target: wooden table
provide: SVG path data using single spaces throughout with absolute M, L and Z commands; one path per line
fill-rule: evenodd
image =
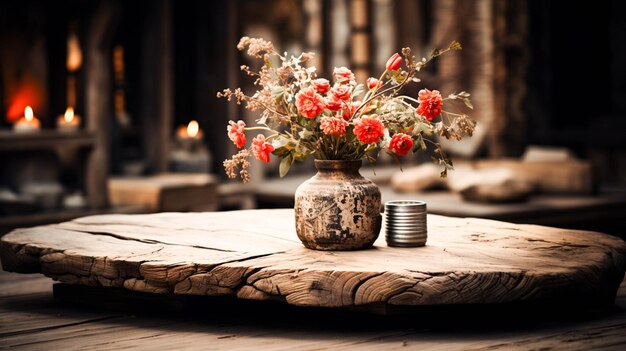
M 513 313 L 507 309 L 480 306 L 471 311 L 456 306 L 443 310 L 439 308 L 432 312 L 421 310 L 415 314 L 386 316 L 361 314 L 356 312 L 324 309 L 298 308 L 265 303 L 241 305 L 238 300 L 229 304 L 221 299 L 195 299 L 187 303 L 187 307 L 175 313 L 167 313 L 167 307 L 174 304 L 181 305 L 181 300 L 164 295 L 160 302 L 140 309 L 122 309 L 111 305 L 110 300 L 100 295 L 79 295 L 98 301 L 89 305 L 77 304 L 81 300 L 75 296 L 71 303 L 53 297 L 53 281 L 39 274 L 25 275 L 0 271 L 0 349 L 21 350 L 257 350 L 417 350 L 425 351 L 458 350 L 623 350 L 626 343 L 626 280 L 622 283 L 616 302 L 616 308 L 609 313 L 582 315 L 576 305 L 572 305 L 569 313 L 537 312 L 524 310 Z M 133 300 L 134 306 L 143 305 Z
M 64 283 L 94 286 L 117 287 L 144 293 L 210 296 L 232 296 L 242 299 L 279 301 L 298 306 L 357 307 L 380 310 L 399 309 L 410 306 L 542 302 L 598 306 L 611 305 L 626 268 L 626 244 L 621 239 L 603 234 L 476 219 L 464 219 L 428 215 L 428 246 L 419 248 L 388 248 L 380 236 L 373 249 L 349 252 L 322 252 L 305 249 L 295 235 L 292 210 L 251 210 L 207 213 L 168 213 L 144 215 L 105 215 L 88 217 L 60 224 L 17 230 L 3 237 L 0 246 L 0 254 L 4 270 L 26 273 L 40 272 Z

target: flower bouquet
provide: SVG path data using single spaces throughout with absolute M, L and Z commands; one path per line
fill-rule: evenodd
M 281 177 L 287 173 L 294 161 L 303 161 L 310 157 L 320 160 L 375 160 L 381 151 L 397 157 L 427 149 L 427 143 L 434 145 L 434 160 L 444 168 L 440 176 L 444 177 L 453 166 L 439 144 L 427 137 L 435 135 L 449 139 L 459 140 L 465 136 L 471 136 L 477 123 L 466 114 L 443 109 L 444 102 L 459 102 L 472 109 L 468 93 L 462 92 L 451 94 L 444 98 L 438 90 L 421 89 L 416 96 L 399 95 L 410 82 L 420 83 L 415 75 L 434 58 L 452 50 L 461 50 L 461 45 L 454 40 L 446 49 L 432 51 L 429 57 L 416 60 L 409 48 L 403 48 L 402 55 L 394 53 L 386 63 L 386 68 L 379 78 L 369 77 L 365 84 L 357 84 L 354 74 L 346 67 L 335 68 L 333 72 L 334 85 L 329 80 L 317 77 L 315 66 L 307 66 L 314 53 L 306 53 L 296 56 L 278 53 L 271 42 L 260 39 L 243 37 L 237 46 L 239 50 L 247 50 L 248 55 L 263 60 L 263 64 L 259 71 L 253 71 L 249 66 L 241 65 L 241 70 L 256 79 L 254 83 L 260 88 L 251 95 L 247 95 L 240 89 L 226 89 L 216 95 L 244 104 L 247 109 L 260 112 L 261 118 L 257 120 L 257 126 L 248 127 L 244 121 L 230 121 L 227 128 L 229 137 L 241 151 L 224 163 L 227 175 L 234 179 L 238 171 L 244 182 L 249 180 L 248 168 L 250 164 L 247 159 L 252 155 L 259 160 L 269 164 L 270 153 L 280 158 L 279 173 Z M 253 138 L 250 148 L 244 148 L 247 141 L 245 132 L 263 132 Z
M 334 68 L 333 82 L 316 76 L 316 67 L 308 65 L 314 54 L 306 52 L 298 56 L 277 53 L 271 42 L 244 36 L 238 44 L 238 50 L 247 50 L 248 55 L 262 60 L 262 67 L 257 71 L 245 65 L 241 66 L 242 71 L 255 78 L 254 83 L 260 88 L 249 96 L 240 89 L 226 89 L 216 95 L 244 104 L 247 109 L 261 113 L 256 125 L 248 127 L 244 121 L 230 121 L 227 129 L 229 138 L 241 150 L 224 164 L 228 177 L 235 178 L 238 172 L 245 183 L 249 180 L 250 155 L 269 164 L 271 154 L 280 158 L 279 174 L 283 178 L 295 161 L 302 161 L 314 156 L 318 174 L 300 185 L 295 196 L 296 231 L 305 247 L 322 250 L 352 250 L 370 247 L 378 236 L 381 225 L 381 196 L 377 186 L 357 172 L 364 158 L 373 163 L 382 150 L 395 158 L 427 149 L 427 142 L 434 146 L 434 160 L 443 166 L 441 176 L 445 177 L 452 164 L 436 141 L 430 140 L 435 136 L 458 140 L 473 133 L 476 122 L 463 113 L 443 109 L 444 102 L 458 102 L 461 107 L 472 108 L 467 92 L 452 93 L 445 98 L 436 90 L 423 89 L 413 96 L 401 94 L 410 83 L 420 83 L 416 74 L 434 58 L 447 52 L 461 49 L 460 43 L 454 41 L 445 49 L 433 51 L 428 58 L 416 60 L 409 48 L 403 48 L 402 55 L 395 53 L 388 60 L 384 72 L 377 78 L 371 77 L 363 84 L 358 84 L 353 73 L 346 67 Z M 246 132 L 258 132 L 248 148 Z

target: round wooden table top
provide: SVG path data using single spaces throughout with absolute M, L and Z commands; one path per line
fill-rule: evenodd
M 626 268 L 626 243 L 619 238 L 599 233 L 469 218 L 457 218 L 428 215 L 428 239 L 426 247 L 408 248 L 387 247 L 382 234 L 371 250 L 332 252 L 313 251 L 303 247 L 296 236 L 293 209 L 192 213 L 166 213 L 142 215 L 105 215 L 86 217 L 58 224 L 16 230 L 1 238 L 0 253 L 4 270 L 26 273 L 39 272 L 64 283 L 123 288 L 155 294 L 230 295 L 245 299 L 278 300 L 294 305 L 336 307 L 503 303 L 525 301 L 582 301 L 601 304 L 612 303 Z

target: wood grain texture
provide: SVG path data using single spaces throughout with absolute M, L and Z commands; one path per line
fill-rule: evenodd
M 0 292 L 4 292 L 8 287 L 15 292 L 10 296 L 0 296 L 0 348 L 15 350 L 169 350 L 173 349 L 198 350 L 213 349 L 244 350 L 256 349 L 271 350 L 405 350 L 409 349 L 430 350 L 494 350 L 531 349 L 572 350 L 576 349 L 623 350 L 626 343 L 626 281 L 622 282 L 614 311 L 605 315 L 581 318 L 577 306 L 570 306 L 574 318 L 566 318 L 551 311 L 526 313 L 527 321 L 519 314 L 495 305 L 488 314 L 489 307 L 481 306 L 470 313 L 456 306 L 438 306 L 430 312 L 422 310 L 412 315 L 377 316 L 342 310 L 299 308 L 267 304 L 212 302 L 219 299 L 201 299 L 206 304 L 193 303 L 179 315 L 168 315 L 162 305 L 153 309 L 157 313 L 117 312 L 102 310 L 103 294 L 112 289 L 74 286 L 77 290 L 101 291 L 101 296 L 83 293 L 82 297 L 93 299 L 95 303 L 88 305 L 67 304 L 52 297 L 50 280 L 40 275 L 24 275 L 0 271 Z M 155 299 L 161 297 L 164 305 L 183 297 L 173 298 L 166 295 L 153 295 Z M 501 312 L 494 315 L 493 309 Z
M 25 273 L 40 272 L 61 282 L 86 285 L 123 287 L 130 290 L 162 294 L 168 293 L 212 296 L 231 295 L 246 299 L 283 301 L 293 305 L 330 307 L 501 303 L 521 301 L 551 300 L 590 304 L 612 304 L 626 267 L 626 244 L 620 239 L 604 234 L 485 220 L 452 218 L 432 215 L 428 217 L 428 242 L 425 248 L 390 248 L 379 238 L 373 249 L 353 252 L 322 252 L 305 249 L 296 238 L 292 210 L 252 210 L 210 213 L 167 213 L 144 215 L 107 215 L 87 217 L 55 225 L 15 230 L 2 238 L 0 253 L 4 270 Z

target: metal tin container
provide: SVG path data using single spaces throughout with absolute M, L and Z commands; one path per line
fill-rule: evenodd
M 410 247 L 425 246 L 427 238 L 427 211 L 425 202 L 416 200 L 398 200 L 386 202 L 384 208 L 384 214 L 385 234 L 387 245 L 397 247 Z

